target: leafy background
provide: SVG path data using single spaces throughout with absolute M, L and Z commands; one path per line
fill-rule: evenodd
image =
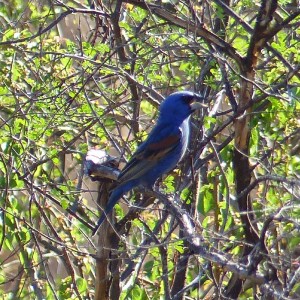
M 0 3 L 1 40 L 0 45 L 0 171 L 1 212 L 0 225 L 0 295 L 4 299 L 182 299 L 295 299 L 300 298 L 299 231 L 299 138 L 300 80 L 299 71 L 300 9 L 297 1 L 147 1 L 37 1 L 5 0 Z M 91 237 L 91 231 L 99 215 L 111 183 L 92 181 L 85 173 L 85 155 L 89 149 L 101 149 L 114 156 L 121 167 L 154 124 L 160 101 L 170 93 L 184 88 L 204 94 L 208 108 L 193 117 L 193 131 L 188 154 L 178 168 L 160 183 L 160 192 L 154 195 L 138 190 L 116 207 L 116 231 L 107 223 L 97 237 Z M 187 210 L 190 222 L 182 221 Z M 138 215 L 132 206 L 139 202 Z M 184 211 L 178 208 L 177 202 L 182 204 Z

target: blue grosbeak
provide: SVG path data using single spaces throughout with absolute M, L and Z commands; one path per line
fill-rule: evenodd
M 173 169 L 182 158 L 187 150 L 190 129 L 189 118 L 193 111 L 206 106 L 198 102 L 193 102 L 196 100 L 204 100 L 201 96 L 189 91 L 184 91 L 171 94 L 162 102 L 159 111 L 159 115 L 156 126 L 153 128 L 148 137 L 137 149 L 118 177 L 118 184 L 111 194 L 106 207 L 93 231 L 93 235 L 95 234 L 102 223 L 105 219 L 107 214 L 112 210 L 114 206 L 121 197 L 132 189 L 140 185 L 151 188 L 159 177 Z

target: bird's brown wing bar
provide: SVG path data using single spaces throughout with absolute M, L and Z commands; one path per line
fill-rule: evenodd
M 128 163 L 122 171 L 119 177 L 119 181 L 123 182 L 129 179 L 138 178 L 142 172 L 143 173 L 153 167 L 153 164 L 159 163 L 159 160 L 166 156 L 170 152 L 180 144 L 181 134 L 176 134 L 178 135 L 173 134 L 157 142 L 152 143 L 147 145 L 141 149 L 136 152 Z

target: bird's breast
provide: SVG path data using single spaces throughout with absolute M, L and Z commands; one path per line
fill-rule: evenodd
M 181 147 L 181 155 L 180 160 L 182 159 L 187 149 L 188 145 L 189 137 L 190 133 L 189 122 L 189 118 L 185 120 L 180 127 L 180 128 L 182 134 Z

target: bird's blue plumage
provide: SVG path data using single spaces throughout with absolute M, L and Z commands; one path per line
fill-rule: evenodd
M 105 219 L 107 214 L 112 210 L 114 206 L 121 197 L 132 189 L 140 185 L 148 187 L 152 187 L 157 179 L 174 168 L 184 155 L 187 149 L 190 129 L 189 124 L 189 118 L 193 110 L 201 107 L 201 103 L 194 103 L 192 102 L 202 97 L 188 91 L 174 93 L 167 97 L 161 104 L 159 111 L 159 116 L 156 125 L 149 134 L 147 139 L 140 145 L 120 174 L 118 178 L 118 185 L 112 192 L 110 196 L 106 207 L 93 231 L 93 236 Z

